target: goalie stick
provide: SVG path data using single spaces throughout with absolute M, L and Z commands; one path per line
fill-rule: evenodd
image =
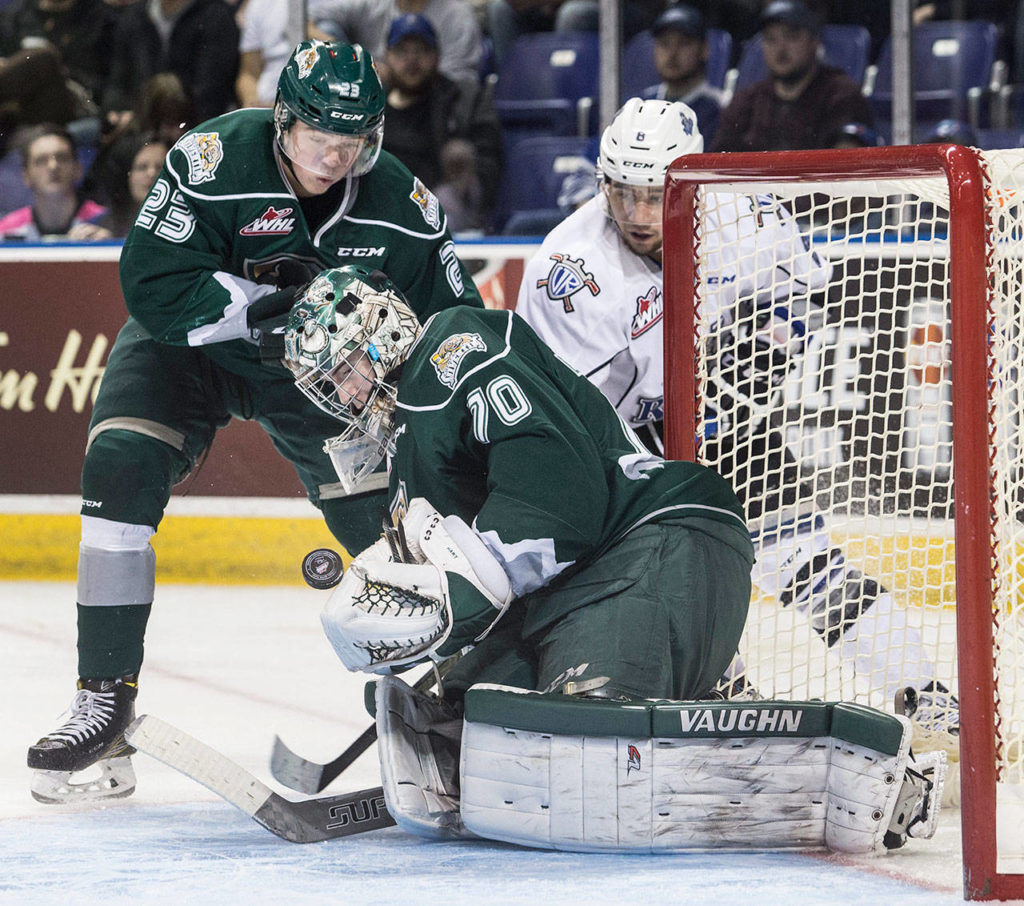
M 322 764 L 304 758 L 290 749 L 279 736 L 275 735 L 270 765 L 271 774 L 277 781 L 293 790 L 308 794 L 315 794 L 322 791 L 374 743 L 377 737 L 376 724 L 372 724 L 350 745 L 339 755 L 329 762 Z
M 377 737 L 376 724 L 372 724 L 350 745 L 339 755 L 329 762 L 322 764 L 307 759 L 292 751 L 279 736 L 275 735 L 270 766 L 271 773 L 275 780 L 293 790 L 311 795 L 320 793 L 374 743 Z M 427 692 L 437 681 L 438 674 L 443 675 L 457 658 L 453 657 L 422 676 L 413 686 L 416 691 Z
M 317 842 L 379 829 L 396 824 L 386 808 L 382 787 L 302 801 L 288 800 L 273 791 L 254 776 L 222 754 L 186 733 L 151 715 L 141 715 L 126 729 L 125 738 L 136 748 L 186 775 L 220 796 L 277 836 L 294 843 Z

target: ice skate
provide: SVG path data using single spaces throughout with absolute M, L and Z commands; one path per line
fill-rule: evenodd
M 63 725 L 42 738 L 28 750 L 27 765 L 35 771 L 30 789 L 34 798 L 45 803 L 82 802 L 129 796 L 135 789 L 135 777 L 130 758 L 135 750 L 124 741 L 124 730 L 135 717 L 134 703 L 137 692 L 137 677 L 133 675 L 115 679 L 93 680 L 79 679 L 77 693 L 69 709 L 70 717 Z M 73 779 L 73 775 L 88 770 L 91 775 Z

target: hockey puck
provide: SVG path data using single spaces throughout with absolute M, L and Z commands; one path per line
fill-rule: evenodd
M 331 549 L 317 549 L 307 554 L 304 558 L 302 564 L 302 574 L 305 581 L 309 586 L 318 589 L 331 589 L 339 583 L 344 572 L 341 556 Z

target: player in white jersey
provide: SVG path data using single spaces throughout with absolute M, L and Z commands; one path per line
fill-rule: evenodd
M 731 331 L 741 309 L 757 311 L 758 332 L 739 347 L 749 354 L 720 359 L 712 368 L 712 379 L 728 387 L 750 387 L 734 425 L 710 418 L 720 434 L 705 441 L 728 455 L 741 436 L 746 441 L 736 469 L 738 491 L 756 528 L 753 541 L 761 564 L 785 564 L 779 569 L 754 570 L 763 592 L 803 610 L 826 643 L 854 661 L 856 671 L 876 688 L 883 683 L 889 698 L 908 680 L 916 686 L 919 722 L 955 732 L 958 722 L 956 700 L 938 682 L 918 637 L 887 591 L 847 562 L 842 551 L 832 546 L 821 516 L 785 522 L 771 520 L 783 501 L 775 488 L 766 487 L 764 463 L 772 459 L 793 464 L 781 434 L 767 426 L 767 408 L 780 394 L 787 369 L 802 352 L 807 329 L 814 329 L 813 294 L 830 279 L 831 266 L 808 248 L 788 213 L 769 197 L 747 197 L 732 208 L 733 218 L 709 221 L 701 240 L 708 275 L 705 301 L 712 331 Z M 602 136 L 598 169 L 601 192 L 552 231 L 525 270 L 516 310 L 560 356 L 597 384 L 653 451 L 662 452 L 663 386 L 662 208 L 664 175 L 674 158 L 704 150 L 694 113 L 683 103 L 634 98 L 626 102 Z M 897 676 L 886 660 L 886 644 L 876 644 L 882 633 L 905 650 L 916 676 Z

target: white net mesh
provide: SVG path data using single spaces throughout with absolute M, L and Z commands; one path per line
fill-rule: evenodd
M 757 548 L 752 605 L 736 675 L 765 697 L 857 700 L 891 712 L 896 691 L 908 686 L 917 691 L 918 721 L 937 730 L 956 729 L 959 721 L 956 611 L 949 243 L 949 195 L 945 179 L 717 183 L 698 190 L 697 241 L 698 459 L 719 469 L 735 486 L 747 505 Z M 1024 539 L 1021 535 L 1022 370 L 1018 365 L 1024 334 L 1024 202 L 1023 151 L 985 153 L 990 178 L 989 311 L 989 398 L 975 401 L 989 410 L 989 461 L 975 464 L 995 476 L 992 506 L 993 624 L 1000 777 L 1024 783 L 1024 599 Z

